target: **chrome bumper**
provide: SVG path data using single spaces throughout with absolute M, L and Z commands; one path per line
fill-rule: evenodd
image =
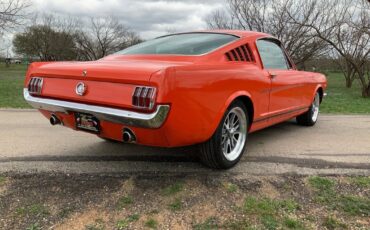
M 65 113 L 74 112 L 80 112 L 92 114 L 96 117 L 101 120 L 109 121 L 126 125 L 147 128 L 159 128 L 164 122 L 167 116 L 170 109 L 170 105 L 158 105 L 156 111 L 149 114 L 134 112 L 126 110 L 110 108 L 101 106 L 97 106 L 80 103 L 71 102 L 59 100 L 42 98 L 34 97 L 30 95 L 26 87 L 23 91 L 25 100 L 34 108 L 39 109 L 46 110 L 52 112 L 61 112 Z

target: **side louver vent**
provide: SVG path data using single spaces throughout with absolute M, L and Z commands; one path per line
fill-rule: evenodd
M 236 61 L 253 62 L 254 60 L 251 50 L 248 44 L 247 44 L 236 48 L 230 51 L 225 54 L 228 61 Z

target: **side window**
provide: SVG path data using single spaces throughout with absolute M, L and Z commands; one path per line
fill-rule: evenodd
M 258 40 L 257 42 L 257 46 L 263 65 L 265 69 L 285 69 L 283 70 L 289 69 L 286 58 L 285 54 L 279 45 L 271 41 L 265 40 Z

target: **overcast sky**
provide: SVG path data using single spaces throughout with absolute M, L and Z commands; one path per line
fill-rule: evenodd
M 169 31 L 186 31 L 197 30 L 206 28 L 206 24 L 203 19 L 213 11 L 225 7 L 225 0 L 135 0 L 46 0 L 32 0 L 34 9 L 42 13 L 52 13 L 76 16 L 104 16 L 111 15 L 119 18 L 128 26 L 140 34 L 144 39 L 148 39 L 162 35 Z

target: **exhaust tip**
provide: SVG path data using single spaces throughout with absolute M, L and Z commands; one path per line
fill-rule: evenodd
M 123 141 L 123 142 L 130 143 L 135 142 L 136 140 L 136 139 L 135 135 L 131 129 L 125 128 L 124 127 L 123 133 L 123 137 L 122 135 Z
M 53 114 L 52 114 L 50 118 L 50 124 L 54 126 L 54 125 L 58 125 L 62 123 L 61 122 L 57 116 Z

